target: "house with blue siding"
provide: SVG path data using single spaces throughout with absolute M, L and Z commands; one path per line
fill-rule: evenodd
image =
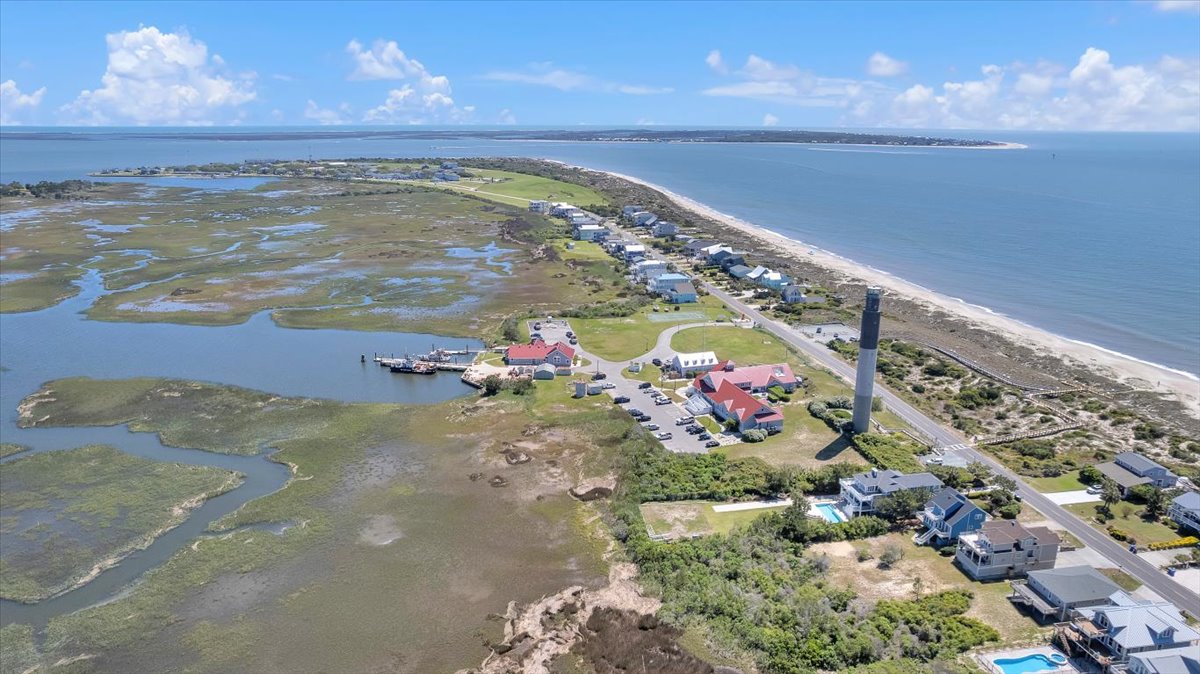
M 933 495 L 925 504 L 921 519 L 927 530 L 915 539 L 919 544 L 931 543 L 937 547 L 957 540 L 959 535 L 976 531 L 982 526 L 987 517 L 986 513 L 963 494 L 952 488 L 944 487 Z
M 686 275 L 675 272 L 670 272 L 656 276 L 650 279 L 647 285 L 648 292 L 660 294 L 665 293 L 669 290 L 674 287 L 676 283 L 686 282 L 690 282 L 690 278 Z
M 698 301 L 696 289 L 690 281 L 682 281 L 674 284 L 664 292 L 664 298 L 672 304 L 694 303 Z

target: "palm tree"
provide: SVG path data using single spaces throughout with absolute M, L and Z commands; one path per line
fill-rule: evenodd
M 1105 478 L 1103 482 L 1100 496 L 1106 513 L 1110 516 L 1112 515 L 1112 506 L 1119 502 L 1122 497 L 1121 489 L 1117 483 L 1111 479 Z

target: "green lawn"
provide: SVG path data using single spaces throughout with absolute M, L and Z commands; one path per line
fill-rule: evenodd
M 1142 586 L 1142 583 L 1127 573 L 1115 568 L 1096 569 L 1101 573 L 1106 576 L 1124 590 L 1128 592 L 1133 592 Z
M 646 353 L 654 347 L 660 333 L 666 328 L 683 323 L 696 322 L 695 316 L 686 316 L 678 320 L 666 319 L 672 312 L 671 305 L 657 304 L 645 307 L 630 317 L 598 318 L 570 318 L 570 323 L 580 342 L 587 350 L 609 360 L 619 361 L 633 359 Z M 701 312 L 710 320 L 731 318 L 731 312 L 715 299 L 706 295 L 698 304 L 682 305 L 681 313 L 686 312 L 690 314 Z M 647 317 L 655 313 L 655 306 L 659 309 L 659 321 L 652 321 Z M 719 330 L 736 331 L 736 328 L 709 328 L 712 334 Z
M 1086 488 L 1087 486 L 1079 480 L 1079 471 L 1075 470 L 1056 477 L 1026 478 L 1028 483 L 1042 493 L 1050 493 L 1068 491 L 1073 491 Z
M 460 186 L 474 188 L 481 192 L 504 195 L 525 200 L 544 200 L 568 202 L 579 207 L 585 207 L 591 205 L 607 205 L 609 200 L 599 193 L 587 187 L 536 176 L 497 170 L 477 169 L 468 169 L 473 175 L 496 182 L 480 183 L 470 178 L 455 184 Z
M 737 527 L 745 525 L 766 513 L 781 510 L 785 506 L 728 512 L 715 512 L 712 507 L 715 503 L 711 501 L 693 501 L 649 502 L 641 504 L 640 510 L 651 534 L 671 534 L 676 537 L 697 534 L 727 533 Z
M 611 264 L 614 260 L 598 243 L 587 241 L 570 241 L 563 239 L 556 239 L 550 243 L 558 250 L 561 257 L 565 260 L 603 261 Z M 572 249 L 567 248 L 567 244 L 574 244 Z
M 1063 506 L 1068 510 L 1078 515 L 1090 524 L 1103 532 L 1110 525 L 1124 531 L 1132 536 L 1139 546 L 1155 542 L 1162 542 L 1177 539 L 1180 534 L 1161 523 L 1144 521 L 1141 516 L 1144 506 L 1121 502 L 1112 507 L 1116 517 L 1102 525 L 1097 523 L 1094 519 L 1097 513 L 1097 509 L 1101 504 L 1095 503 L 1075 504 Z M 1132 507 L 1128 517 L 1122 516 L 1123 508 L 1128 505 Z
M 760 330 L 717 328 L 693 328 L 676 333 L 671 339 L 671 348 L 678 352 L 714 351 L 720 360 L 731 359 L 739 365 L 770 364 L 786 362 L 794 366 L 801 363 L 799 357 L 773 336 Z

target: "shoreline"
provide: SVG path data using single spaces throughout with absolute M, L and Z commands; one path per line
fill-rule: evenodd
M 1133 388 L 1158 392 L 1178 400 L 1192 417 L 1200 418 L 1200 377 L 1090 343 L 1058 335 L 979 305 L 925 287 L 881 270 L 737 218 L 659 185 L 626 174 L 576 166 L 580 169 L 605 174 L 658 191 L 678 206 L 775 246 L 799 261 L 806 261 L 848 279 L 884 287 L 886 292 L 947 313 L 998 334 L 1019 345 L 1026 346 L 1041 354 L 1057 357 Z

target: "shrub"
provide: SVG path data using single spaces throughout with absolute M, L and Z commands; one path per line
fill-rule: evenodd
M 997 514 L 1004 519 L 1015 519 L 1020 513 L 1022 509 L 1022 506 L 1020 502 L 1012 502 L 997 509 Z
M 868 561 L 874 558 L 874 556 L 869 547 L 865 546 L 856 547 L 856 558 L 859 563 Z
M 918 383 L 911 386 L 911 390 L 915 393 L 922 394 L 926 392 L 926 387 L 923 385 Z
M 1114 526 L 1111 525 L 1107 527 L 1107 531 L 1112 538 L 1119 541 L 1127 541 L 1129 537 L 1128 533 Z
M 742 441 L 750 443 L 755 443 L 764 441 L 768 435 L 767 431 L 760 429 L 751 429 L 742 433 Z
M 891 568 L 904 558 L 904 550 L 895 544 L 888 544 L 883 550 L 879 557 L 879 567 L 886 569 Z

